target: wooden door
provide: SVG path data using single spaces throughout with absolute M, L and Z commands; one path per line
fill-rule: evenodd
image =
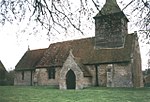
M 75 73 L 71 70 L 70 69 L 66 75 L 66 81 L 67 89 L 75 89 L 76 85 L 76 80 Z

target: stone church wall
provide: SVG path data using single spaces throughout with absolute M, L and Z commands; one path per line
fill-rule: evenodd
M 104 64 L 98 65 L 98 71 L 97 76 L 98 78 L 97 77 L 98 81 L 98 86 L 107 87 L 133 87 L 132 78 L 132 74 L 131 63 L 123 63 L 119 64 Z M 94 86 L 96 85 L 96 71 L 94 66 L 87 66 L 87 67 L 89 70 L 92 76 L 91 79 L 92 82 L 91 85 Z
M 48 76 L 48 70 L 46 68 L 36 69 L 36 74 L 38 75 L 35 75 L 34 82 L 36 86 L 36 84 L 39 85 L 47 85 L 58 86 L 59 84 L 59 80 L 60 76 L 59 78 L 60 72 L 60 67 L 56 67 L 58 68 L 55 68 L 55 79 L 49 79 Z
M 119 64 L 102 64 L 98 66 L 98 74 L 97 72 L 98 78 L 98 84 L 99 86 L 116 87 L 133 87 L 132 76 L 132 70 L 131 63 L 121 63 Z M 34 73 L 32 73 L 32 85 L 52 85 L 57 86 L 66 87 L 65 80 L 66 82 L 66 75 L 68 68 L 68 67 L 66 67 L 63 71 L 65 72 L 61 72 L 62 70 L 62 68 L 61 67 L 57 67 L 56 69 L 55 67 L 55 79 L 48 79 L 48 70 L 45 68 L 36 69 Z M 94 65 L 87 65 L 86 67 L 88 71 L 91 76 L 92 77 L 84 77 L 80 75 L 82 75 L 79 70 L 78 65 L 77 67 L 75 63 L 72 65 L 72 68 L 74 68 L 73 66 L 75 65 L 76 68 L 71 70 L 75 71 L 74 72 L 76 76 L 76 84 L 77 88 L 75 89 L 79 89 L 84 87 L 95 86 L 96 84 L 96 70 Z M 31 71 L 24 71 L 24 80 L 22 80 L 22 71 L 16 71 L 16 73 L 15 73 L 17 77 L 15 77 L 14 84 L 15 85 L 31 85 Z M 69 65 L 70 67 L 70 64 L 68 63 L 65 64 L 68 66 Z M 62 75 L 63 77 L 61 77 Z M 61 79 L 63 78 L 63 80 Z
M 92 81 L 92 77 L 85 77 L 84 76 L 83 80 L 82 84 L 83 82 L 83 87 L 87 87 L 92 86 L 92 82 L 91 84 Z
M 101 64 L 103 65 L 99 65 L 98 68 L 98 80 L 99 86 L 106 86 L 106 80 L 107 82 L 106 73 L 106 68 L 107 64 Z
M 94 86 L 95 86 L 96 78 L 95 70 L 95 66 L 93 65 L 86 65 L 86 67 L 92 77 L 91 78 L 91 84 L 89 85 Z
M 134 33 L 135 37 L 133 49 L 133 53 L 132 56 L 133 54 L 132 58 L 133 70 L 132 69 L 133 73 L 133 83 L 134 85 L 132 86 L 137 87 L 143 87 L 144 86 L 143 81 L 142 69 L 141 66 L 142 68 L 141 64 L 141 60 L 140 49 L 138 41 L 137 32 Z
M 131 64 L 129 63 L 123 63 L 121 64 L 103 64 L 98 67 L 99 69 L 98 77 L 99 85 L 100 86 L 115 87 L 133 87 L 132 78 L 132 73 Z
M 129 63 L 124 63 L 120 64 L 114 64 L 113 66 L 114 68 L 112 74 L 113 72 L 113 78 L 112 76 L 113 80 L 112 78 L 113 83 L 112 81 L 112 87 L 133 87 L 132 77 L 132 73 L 131 64 Z
M 76 88 L 74 89 L 81 89 L 85 87 L 91 86 L 93 83 L 92 79 L 93 80 L 94 80 L 93 77 L 89 76 L 89 77 L 86 76 L 85 78 L 84 74 L 80 68 L 78 64 L 74 59 L 74 57 L 70 51 L 70 54 L 64 64 L 60 72 L 60 78 L 59 85 L 60 89 L 65 89 L 67 88 L 66 81 L 66 75 L 70 69 L 71 70 L 74 72 L 76 79 Z M 87 70 L 89 70 L 89 73 L 92 75 L 94 73 L 94 69 L 93 68 L 91 69 L 92 66 L 86 66 Z
M 83 87 L 83 73 L 77 63 L 75 62 L 74 57 L 71 52 L 70 50 L 70 53 L 62 68 L 60 72 L 60 77 L 59 88 L 62 89 L 67 89 L 66 80 L 66 75 L 70 69 L 71 70 L 74 72 L 76 79 L 76 88 L 74 89 L 82 89 Z
M 31 71 L 25 71 L 23 72 L 24 74 L 24 79 L 22 79 L 22 75 L 22 71 L 17 71 L 16 70 L 15 75 L 16 76 L 18 77 L 15 77 L 14 82 L 14 85 L 31 85 Z

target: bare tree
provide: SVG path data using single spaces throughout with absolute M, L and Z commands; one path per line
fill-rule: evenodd
M 1 10 L 0 11 L 0 22 L 3 26 L 6 22 L 14 23 L 15 22 L 20 22 L 26 18 L 28 15 L 29 19 L 28 20 L 30 23 L 31 19 L 39 23 L 43 28 L 47 29 L 48 33 L 46 34 L 50 35 L 54 29 L 57 33 L 61 33 L 59 29 L 66 31 L 70 28 L 80 32 L 82 34 L 84 34 L 84 31 L 86 23 L 83 23 L 87 21 L 93 22 L 93 18 L 92 17 L 95 12 L 100 12 L 101 7 L 102 7 L 101 3 L 98 2 L 101 0 L 77 0 L 74 2 L 71 0 L 1 0 L 0 3 Z M 142 30 L 146 30 L 147 38 L 149 38 L 150 20 L 150 0 L 131 0 L 128 2 L 124 2 L 124 0 L 120 0 L 119 2 L 123 5 L 122 11 L 130 10 L 130 12 L 132 16 L 131 18 L 134 18 L 135 24 L 137 26 Z M 73 3 L 77 2 L 76 5 Z M 83 18 L 87 20 L 83 20 L 83 19 Z
M 130 0 L 132 1 L 128 2 L 128 4 L 125 4 L 123 9 L 121 10 L 128 10 L 126 9 L 130 10 L 130 16 L 133 22 L 134 22 L 134 26 L 138 27 L 139 29 L 138 31 L 139 33 L 142 37 L 142 42 L 147 43 L 149 44 L 150 42 L 149 43 L 150 37 L 150 0 Z
M 89 4 L 87 0 L 81 0 L 77 1 L 76 7 L 72 5 L 74 3 L 68 0 L 1 0 L 0 5 L 1 9 L 2 8 L 0 12 L 0 22 L 3 26 L 7 20 L 9 23 L 18 22 L 16 21 L 20 22 L 25 19 L 26 15 L 26 14 L 30 12 L 31 15 L 27 15 L 31 17 L 29 17 L 29 22 L 30 22 L 32 18 L 33 20 L 41 24 L 41 26 L 47 29 L 49 35 L 50 31 L 54 30 L 58 33 L 60 33 L 60 29 L 67 31 L 69 27 L 74 27 L 72 28 L 78 31 L 82 34 L 83 34 L 82 28 L 83 17 L 86 17 L 87 21 L 88 20 L 92 19 L 90 18 L 94 11 L 93 8 L 90 3 Z

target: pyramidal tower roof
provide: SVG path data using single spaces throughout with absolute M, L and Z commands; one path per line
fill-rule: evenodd
M 106 0 L 106 2 L 102 9 L 101 10 L 96 16 L 96 17 L 104 15 L 114 14 L 115 13 L 122 12 L 116 1 L 117 0 Z

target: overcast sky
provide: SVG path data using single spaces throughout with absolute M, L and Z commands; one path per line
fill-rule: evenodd
M 63 41 L 66 40 L 73 39 L 77 39 L 87 37 L 94 36 L 94 28 L 90 30 L 89 31 L 86 35 L 70 33 L 69 35 L 64 34 L 60 35 L 55 35 L 47 36 L 45 31 L 39 30 L 42 29 L 38 27 L 39 31 L 38 32 L 34 31 L 33 32 L 33 26 L 39 27 L 35 25 L 37 24 L 36 23 L 30 24 L 31 27 L 27 27 L 27 22 L 26 20 L 20 24 L 19 25 L 15 24 L 6 23 L 5 26 L 0 26 L 0 59 L 6 68 L 7 70 L 11 70 L 15 68 L 15 66 L 21 58 L 26 51 L 27 51 L 28 47 L 28 45 L 31 50 L 33 49 L 37 49 L 46 48 L 50 45 L 50 43 Z M 148 68 L 147 67 L 147 61 L 148 57 L 146 55 L 150 47 L 147 45 L 140 43 L 141 47 L 142 62 L 142 69 Z M 130 23 L 129 26 L 129 31 L 130 33 L 138 29 L 134 29 L 130 27 Z M 30 32 L 34 33 L 35 32 L 37 34 L 29 34 Z M 27 29 L 26 30 L 24 33 L 23 29 Z M 104 4 L 105 0 L 101 3 Z M 129 0 L 128 0 L 126 1 L 131 1 Z M 95 15 L 94 13 L 93 16 Z M 49 39 L 51 40 L 48 40 Z

